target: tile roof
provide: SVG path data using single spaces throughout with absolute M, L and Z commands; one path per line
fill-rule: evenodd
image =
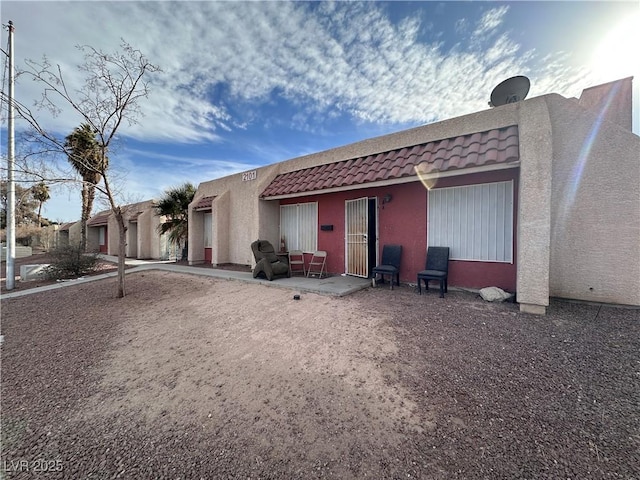
M 264 190 L 261 197 L 268 197 L 315 191 L 339 187 L 345 187 L 373 182 L 417 176 L 417 172 L 427 174 L 487 165 L 513 162 L 519 160 L 519 141 L 517 124 L 508 127 L 470 134 L 426 143 L 385 152 L 280 174 Z
M 75 222 L 68 222 L 60 225 L 59 230 L 60 231 L 68 231 L 70 228 Z
M 194 205 L 193 209 L 196 210 L 204 210 L 211 209 L 213 201 L 216 197 L 217 196 L 207 196 L 202 198 Z
M 100 226 L 107 225 L 110 214 L 110 212 L 105 213 L 97 214 L 96 215 L 92 217 L 87 221 L 87 225 L 90 226 Z

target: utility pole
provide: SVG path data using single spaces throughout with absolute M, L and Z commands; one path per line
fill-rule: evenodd
M 15 259 L 15 191 L 14 168 L 15 147 L 14 130 L 14 55 L 13 34 L 14 32 L 13 21 L 8 21 L 9 39 L 8 52 L 9 60 L 8 109 L 8 181 L 7 204 L 6 275 L 6 290 L 13 290 L 15 286 L 15 275 L 14 271 Z

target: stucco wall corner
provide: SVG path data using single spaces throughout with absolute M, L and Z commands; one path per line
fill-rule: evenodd
M 552 170 L 553 149 L 552 142 L 552 133 L 546 97 L 536 97 L 519 104 L 519 126 L 520 163 L 518 236 L 517 275 L 517 301 L 522 304 L 545 306 L 549 305 L 549 277 Z
M 191 265 L 204 263 L 204 223 L 203 216 L 198 214 L 193 207 L 201 197 L 196 196 L 188 208 L 188 263 Z
M 164 217 L 161 218 L 160 216 L 155 214 L 153 208 L 150 212 L 149 224 L 147 228 L 139 232 L 139 236 L 147 238 L 147 243 L 149 244 L 150 252 L 150 257 L 154 259 L 159 259 L 163 258 L 162 243 L 160 231 L 160 224 L 164 221 Z
M 278 249 L 280 244 L 280 202 L 273 200 L 258 200 L 259 222 L 258 238 L 254 239 L 265 239 L 271 242 L 274 248 Z M 256 263 L 252 255 L 252 264 Z
M 213 227 L 212 238 L 212 262 L 214 265 L 226 263 L 232 263 L 230 252 L 230 239 L 232 235 L 231 229 L 233 228 L 230 221 L 230 193 L 227 191 L 216 197 L 212 204 L 212 223 Z M 235 228 L 242 228 L 241 223 Z
M 553 129 L 554 148 L 552 210 L 552 241 L 550 283 L 550 296 L 617 304 L 640 305 L 640 156 L 640 137 L 595 112 L 586 110 L 573 102 L 554 102 L 549 105 Z
M 144 234 L 151 229 L 151 217 L 153 214 L 150 209 L 144 211 L 139 215 L 137 220 L 138 226 L 138 236 L 137 240 L 138 244 L 137 249 L 137 256 L 141 259 L 147 259 L 151 257 L 150 235 Z
M 69 227 L 69 244 L 77 246 L 80 244 L 81 238 L 81 230 L 82 224 L 80 220 Z
M 531 304 L 524 303 L 520 303 L 520 312 L 525 313 L 537 315 L 545 315 L 546 313 L 546 306 Z

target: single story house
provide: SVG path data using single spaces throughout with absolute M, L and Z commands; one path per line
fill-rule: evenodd
M 252 265 L 251 241 L 266 238 L 278 249 L 326 250 L 329 273 L 368 277 L 386 243 L 403 245 L 400 281 L 415 282 L 417 272 L 424 268 L 427 246 L 450 246 L 449 285 L 470 288 L 497 286 L 516 294 L 521 311 L 544 314 L 551 296 L 640 306 L 640 137 L 632 133 L 632 77 L 583 90 L 579 99 L 548 94 L 289 160 L 245 172 L 201 183 L 189 208 L 189 263 L 234 263 Z
M 104 254 L 110 254 L 109 247 L 113 246 L 117 252 L 118 239 L 117 234 L 117 226 L 115 222 L 115 218 L 111 219 L 113 224 L 110 229 L 109 222 L 110 218 L 113 216 L 110 210 L 104 210 L 94 215 L 87 220 L 87 251 L 103 253 Z M 109 235 L 114 236 L 114 231 L 116 233 L 115 237 L 110 242 Z
M 81 222 L 77 221 L 78 222 L 67 222 L 60 225 L 52 225 L 54 233 L 54 247 L 61 247 L 75 244 L 79 244 L 81 235 Z
M 124 218 L 127 228 L 126 257 L 140 259 L 169 259 L 172 255 L 171 247 L 168 240 L 167 235 L 161 235 L 158 229 L 162 218 L 156 214 L 153 199 L 123 206 Z M 87 240 L 88 250 L 116 256 L 118 254 L 119 232 L 116 217 L 110 209 L 96 213 L 87 222 Z

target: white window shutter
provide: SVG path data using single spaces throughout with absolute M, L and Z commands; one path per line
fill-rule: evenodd
M 513 263 L 513 181 L 491 183 L 429 190 L 428 201 L 428 246 L 450 246 L 450 258 L 456 260 L 466 260 Z

